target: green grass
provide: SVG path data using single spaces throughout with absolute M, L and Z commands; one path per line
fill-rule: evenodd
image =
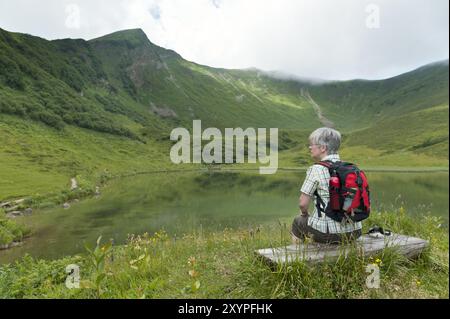
M 437 217 L 425 216 L 420 223 L 409 217 L 401 207 L 398 211 L 374 213 L 365 228 L 377 224 L 399 233 L 420 237 L 429 240 L 430 246 L 414 261 L 405 259 L 393 250 L 387 250 L 371 259 L 362 257 L 355 253 L 331 263 L 313 266 L 298 262 L 273 269 L 255 257 L 254 250 L 260 248 L 275 247 L 288 243 L 288 220 L 275 224 L 256 225 L 252 228 L 230 229 L 209 233 L 200 231 L 175 238 L 169 237 L 163 232 L 151 235 L 131 236 L 126 245 L 111 248 L 99 246 L 97 250 L 88 253 L 56 260 L 36 260 L 28 256 L 12 264 L 0 266 L 0 298 L 444 298 L 448 298 L 448 232 L 440 226 L 441 221 Z M 66 266 L 73 263 L 80 265 L 81 285 L 85 288 L 68 290 L 65 286 Z M 366 267 L 370 262 L 380 265 L 381 279 L 381 289 L 368 289 L 365 285 Z
M 449 104 L 427 108 L 423 110 L 411 112 L 391 119 L 382 121 L 371 127 L 357 132 L 353 132 L 346 137 L 344 146 L 362 146 L 371 148 L 375 150 L 380 150 L 389 155 L 401 152 L 411 152 L 420 155 L 426 155 L 430 157 L 443 159 L 447 157 L 448 153 Z
M 379 170 L 384 168 L 388 169 L 397 168 L 400 170 L 427 170 L 435 168 L 444 169 L 448 170 L 448 158 L 437 155 L 433 156 L 434 152 L 441 154 L 443 149 L 448 146 L 441 146 L 433 152 L 431 149 L 418 151 L 414 150 L 402 150 L 392 151 L 372 148 L 361 145 L 352 145 L 346 142 L 342 147 L 340 153 L 342 159 L 356 163 L 363 169 L 374 169 Z M 307 167 L 313 163 L 306 146 L 299 146 L 291 149 L 288 149 L 279 153 L 279 167 Z
M 150 141 L 144 143 L 126 138 L 70 126 L 65 127 L 62 131 L 49 128 L 37 122 L 27 121 L 8 115 L 0 114 L 0 134 L 2 142 L 0 146 L 0 164 L 2 168 L 2 177 L 0 181 L 0 199 L 4 200 L 17 197 L 42 195 L 51 192 L 66 190 L 70 189 L 70 178 L 80 176 L 93 184 L 100 183 L 103 177 L 114 176 L 147 170 L 168 168 L 171 164 L 169 157 L 169 143 L 157 143 Z
M 3 211 L 0 210 L 0 247 L 9 245 L 14 242 L 19 242 L 23 240 L 25 236 L 30 235 L 30 229 L 21 225 L 17 224 L 10 220 L 5 217 Z

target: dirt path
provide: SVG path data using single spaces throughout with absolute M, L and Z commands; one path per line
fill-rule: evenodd
M 71 178 L 71 190 L 74 190 L 78 188 L 78 186 L 77 182 L 75 178 Z
M 323 115 L 322 110 L 319 104 L 311 97 L 309 92 L 307 89 L 303 88 L 301 90 L 301 96 L 307 100 L 313 107 L 318 117 L 320 122 L 326 127 L 334 128 L 334 123 Z

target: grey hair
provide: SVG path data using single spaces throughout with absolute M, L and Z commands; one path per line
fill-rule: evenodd
M 317 129 L 309 135 L 309 141 L 314 144 L 325 146 L 328 154 L 335 154 L 337 153 L 341 143 L 341 135 L 338 131 L 331 128 L 325 127 Z

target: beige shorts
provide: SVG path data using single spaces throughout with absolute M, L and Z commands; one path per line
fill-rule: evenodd
M 315 241 L 321 243 L 327 243 L 338 244 L 342 242 L 346 242 L 351 241 L 356 239 L 362 235 L 361 229 L 346 233 L 338 233 L 334 234 L 330 233 L 323 233 L 315 229 L 308 225 L 308 216 L 301 215 L 293 219 L 291 234 L 297 238 L 303 240 L 307 237 L 311 238 Z

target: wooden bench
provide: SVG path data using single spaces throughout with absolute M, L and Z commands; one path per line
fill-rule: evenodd
M 346 256 L 355 245 L 358 251 L 366 256 L 372 256 L 381 252 L 387 247 L 393 247 L 401 254 L 409 258 L 417 257 L 428 245 L 428 241 L 418 238 L 393 233 L 389 236 L 384 236 L 378 233 L 378 237 L 370 235 L 364 235 L 357 239 L 353 245 L 337 245 L 314 243 L 316 242 L 306 244 L 302 243 L 297 245 L 293 244 L 285 247 L 260 249 L 256 251 L 257 255 L 261 257 L 271 264 L 281 264 L 290 263 L 294 261 L 303 261 L 309 264 L 320 263 L 326 261 L 335 261 L 342 255 Z

